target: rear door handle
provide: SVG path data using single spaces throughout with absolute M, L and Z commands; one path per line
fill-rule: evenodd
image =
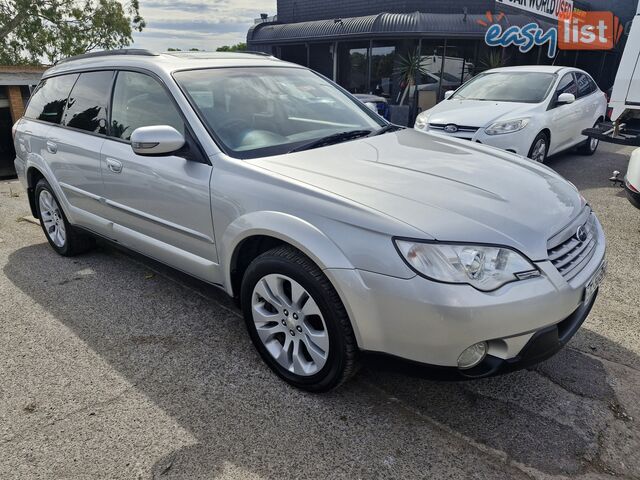
M 122 172 L 123 167 L 122 163 L 116 160 L 111 158 L 106 158 L 107 168 L 112 172 L 118 174 Z
M 51 153 L 56 155 L 58 147 L 56 143 L 50 140 L 49 139 L 46 143 L 47 150 Z

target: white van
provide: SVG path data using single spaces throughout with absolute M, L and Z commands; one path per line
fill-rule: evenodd
M 611 123 L 600 124 L 597 128 L 585 130 L 583 134 L 609 142 L 640 147 L 640 4 L 627 39 L 625 50 L 618 70 L 609 105 Z M 628 197 L 631 203 L 640 209 L 640 148 L 632 153 L 627 173 L 623 181 L 619 177 L 620 173 L 615 171 L 611 181 L 623 183 Z

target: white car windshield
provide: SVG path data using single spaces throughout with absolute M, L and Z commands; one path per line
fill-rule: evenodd
M 451 98 L 462 100 L 475 100 L 524 103 L 541 103 L 550 92 L 556 78 L 556 74 L 532 72 L 497 72 L 479 75 L 461 87 Z
M 286 153 L 309 145 L 313 148 L 321 146 L 322 140 L 330 137 L 332 143 L 354 139 L 380 130 L 388 124 L 368 108 L 346 94 L 324 78 L 308 70 L 298 68 L 276 67 L 248 68 L 215 68 L 175 72 L 174 77 L 223 149 L 235 157 L 245 159 Z

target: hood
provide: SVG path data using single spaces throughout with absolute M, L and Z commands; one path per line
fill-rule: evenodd
M 422 231 L 425 239 L 506 245 L 518 249 L 534 260 L 547 259 L 547 240 L 570 222 L 585 207 L 582 197 L 570 183 L 548 168 L 518 156 L 462 140 L 451 139 L 407 129 L 401 131 L 298 153 L 252 160 L 252 164 L 296 181 L 301 182 L 368 207 Z
M 516 119 L 528 116 L 532 110 L 536 108 L 539 104 L 488 101 L 470 100 L 458 100 L 454 99 L 441 102 L 429 111 L 429 123 L 438 124 L 452 124 L 475 127 L 486 127 L 498 120 L 507 120 Z

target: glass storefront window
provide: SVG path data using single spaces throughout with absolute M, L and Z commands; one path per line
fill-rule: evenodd
M 394 84 L 394 65 L 396 50 L 396 46 L 374 46 L 371 51 L 371 70 L 370 93 L 381 97 L 394 99 L 397 87 Z
M 334 64 L 333 55 L 333 44 L 328 43 L 309 44 L 309 60 L 310 62 L 309 67 L 314 70 L 330 79 L 333 79 L 333 62 Z
M 339 44 L 338 52 L 338 83 L 352 93 L 368 93 L 368 87 L 369 83 L 368 78 L 368 55 L 369 47 L 368 42 L 348 42 Z

